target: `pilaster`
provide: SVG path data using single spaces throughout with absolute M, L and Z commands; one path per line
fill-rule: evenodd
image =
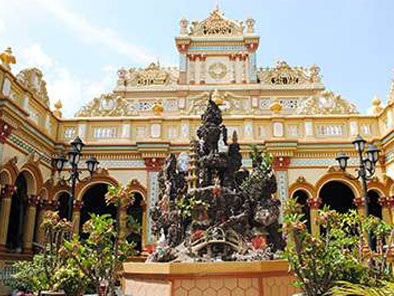
M 10 212 L 11 208 L 12 196 L 16 191 L 16 187 L 13 185 L 2 185 L 1 192 L 1 200 L 0 223 L 0 251 L 5 251 L 6 249 L 6 244 L 8 231 Z
M 148 195 L 149 197 L 147 202 L 148 208 L 148 214 L 147 212 L 148 219 L 147 228 L 148 232 L 147 237 L 147 243 L 150 244 L 152 243 L 152 235 L 151 231 L 152 225 L 152 220 L 150 216 L 150 211 L 155 205 L 158 199 L 158 191 L 159 187 L 158 184 L 158 180 L 159 172 L 161 168 L 165 161 L 165 158 L 148 158 L 150 157 L 144 159 L 148 173 Z
M 33 195 L 29 195 L 28 198 L 28 204 L 26 216 L 26 223 L 24 224 L 23 249 L 23 253 L 27 254 L 31 254 L 32 252 L 32 245 L 34 233 L 34 229 L 36 217 L 37 203 L 38 201 L 37 196 Z
M 378 201 L 382 208 L 382 218 L 384 222 L 390 225 L 394 224 L 393 223 L 392 218 L 392 214 L 390 208 L 390 204 L 393 199 L 393 203 L 394 202 L 394 198 L 389 196 L 381 196 Z
M 308 205 L 310 209 L 310 215 L 311 231 L 312 235 L 317 236 L 321 235 L 320 234 L 320 230 L 317 222 L 318 220 L 318 211 L 322 203 L 322 200 L 318 197 L 312 197 L 307 200 Z
M 74 200 L 73 205 L 72 223 L 73 227 L 73 232 L 76 236 L 77 235 L 79 234 L 80 222 L 80 215 L 81 209 L 83 205 L 83 202 L 79 200 Z
M 288 169 L 290 165 L 290 157 L 275 156 L 273 162 L 273 168 L 276 173 L 278 188 L 278 196 L 281 203 L 283 206 L 284 201 L 286 201 L 288 197 Z M 282 220 L 282 210 L 281 213 L 280 220 Z

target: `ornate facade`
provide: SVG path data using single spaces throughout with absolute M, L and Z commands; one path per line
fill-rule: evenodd
M 92 180 L 79 183 L 72 211 L 72 218 L 78 232 L 85 193 L 98 184 L 113 184 L 133 182 L 135 189 L 142 197 L 142 248 L 152 243 L 151 227 L 152 222 L 148 213 L 158 198 L 158 181 L 159 169 L 170 152 L 178 154 L 189 150 L 190 141 L 195 137 L 200 118 L 210 95 L 220 107 L 229 134 L 237 132 L 244 165 L 248 169 L 253 165 L 249 156 L 251 143 L 274 155 L 274 166 L 278 183 L 277 197 L 282 201 L 301 193 L 306 197 L 305 205 L 313 212 L 327 197 L 322 193 L 328 183 L 337 182 L 347 186 L 355 199 L 362 196 L 360 185 L 335 168 L 335 157 L 338 152 L 348 152 L 350 168 L 355 168 L 357 157 L 350 141 L 358 134 L 377 146 L 383 151 L 378 165 L 376 178 L 369 184 L 378 196 L 383 218 L 391 222 L 394 190 L 394 120 L 394 79 L 384 107 L 378 97 L 373 100 L 373 114 L 360 114 L 355 106 L 340 95 L 325 89 L 318 66 L 295 67 L 281 61 L 272 67 L 258 68 L 255 54 L 259 47 L 259 37 L 255 32 L 255 20 L 235 21 L 227 18 L 217 8 L 203 21 L 180 20 L 180 34 L 174 39 L 179 55 L 179 67 L 167 68 L 153 62 L 144 69 L 123 68 L 118 71 L 118 79 L 112 93 L 102 95 L 81 108 L 73 118 L 61 118 L 61 102 L 55 105 L 56 110 L 51 110 L 43 73 L 34 68 L 24 70 L 15 75 L 11 70 L 11 64 L 16 62 L 10 50 L 1 55 L 0 79 L 0 181 L 2 185 L 0 215 L 0 256 L 4 261 L 29 257 L 35 243 L 40 242 L 39 223 L 45 210 L 56 206 L 62 194 L 70 189 L 51 168 L 51 156 L 69 150 L 69 144 L 78 134 L 86 144 L 84 157 L 95 155 L 100 162 L 101 170 Z M 22 244 L 10 252 L 9 238 L 10 218 L 17 209 L 13 207 L 16 185 L 25 190 L 18 196 L 24 200 L 19 233 L 23 233 Z

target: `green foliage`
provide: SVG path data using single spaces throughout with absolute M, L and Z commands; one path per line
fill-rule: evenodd
M 78 237 L 74 237 L 72 241 L 65 241 L 64 247 L 64 252 L 65 256 L 70 257 L 76 264 L 82 273 L 94 283 L 96 289 L 96 293 L 100 293 L 100 285 L 106 285 L 105 295 L 113 295 L 118 273 L 122 264 L 127 258 L 136 254 L 136 251 L 134 250 L 135 244 L 124 241 L 118 244 L 118 235 L 114 225 L 115 222 L 109 214 L 100 216 L 92 214 L 90 220 L 83 225 L 83 232 L 88 233 L 88 238 L 81 242 Z
M 367 230 L 375 230 L 374 234 L 379 240 L 390 231 L 392 227 L 372 217 L 362 221 L 356 211 L 350 211 L 345 214 L 340 214 L 325 207 L 318 213 L 318 223 L 323 233 L 318 236 L 314 236 L 308 232 L 301 207 L 294 199 L 289 199 L 284 206 L 284 215 L 283 232 L 288 236 L 288 243 L 284 255 L 289 261 L 292 270 L 298 278 L 295 284 L 299 287 L 309 296 L 327 295 L 332 287 L 339 281 L 345 281 L 370 286 L 379 286 L 379 280 L 391 279 L 391 271 L 388 269 L 383 254 L 374 254 L 374 260 L 369 263 L 363 251 L 364 241 L 364 235 Z
M 332 289 L 332 294 L 339 296 L 394 296 L 394 283 L 386 281 L 381 281 L 378 286 L 371 287 L 363 285 L 346 282 L 338 282 L 339 286 Z
M 197 208 L 209 209 L 208 208 L 208 204 L 205 202 L 193 196 L 187 199 L 183 196 L 181 198 L 177 198 L 175 202 L 176 206 L 176 208 L 180 210 L 182 216 L 186 219 L 192 217 L 193 214 Z

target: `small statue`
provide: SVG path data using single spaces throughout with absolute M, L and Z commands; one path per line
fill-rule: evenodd
M 16 64 L 16 60 L 12 53 L 11 47 L 9 47 L 1 54 L 0 55 L 0 60 L 2 61 L 2 65 L 6 67 L 9 71 L 11 69 L 10 66 L 10 64 Z
M 156 101 L 152 108 L 154 113 L 154 114 L 159 116 L 163 114 L 164 108 L 161 101 L 157 101 L 157 103 Z

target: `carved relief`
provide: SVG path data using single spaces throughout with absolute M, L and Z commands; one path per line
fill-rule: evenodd
M 26 88 L 30 91 L 42 102 L 47 106 L 49 106 L 49 99 L 46 87 L 46 83 L 44 79 L 43 78 L 43 74 L 39 69 L 35 68 L 27 68 L 18 73 L 16 77 Z
M 156 63 L 151 63 L 147 68 L 141 69 L 132 68 L 128 70 L 122 69 L 118 70 L 118 86 L 138 86 L 161 85 L 172 85 L 176 84 L 178 79 L 179 73 L 178 69 L 174 68 L 162 68 L 158 62 Z
M 259 81 L 263 84 L 280 85 L 288 85 L 309 84 L 313 83 L 320 82 L 321 78 L 320 73 L 320 68 L 314 64 L 309 70 L 303 67 L 292 67 L 288 65 L 285 61 L 278 61 L 275 68 L 261 68 L 257 73 Z
M 321 93 L 319 97 L 311 97 L 303 102 L 303 103 L 298 110 L 298 114 L 309 115 L 322 114 L 320 115 L 337 114 L 356 114 L 358 113 L 357 109 L 355 105 L 350 103 L 345 99 L 340 96 L 335 94 L 331 91 L 326 90 Z
M 106 117 L 123 116 L 127 116 L 138 115 L 137 111 L 134 106 L 127 101 L 123 98 L 112 93 L 113 94 L 104 94 L 99 97 L 101 98 L 94 98 L 89 104 L 85 106 L 79 111 L 74 115 L 77 117 Z
M 238 21 L 227 19 L 229 18 L 224 17 L 224 13 L 218 9 L 216 9 L 211 12 L 209 17 L 201 22 L 197 21 L 192 21 L 189 35 L 199 36 L 214 35 L 242 35 L 244 27 L 242 21 Z
M 245 114 L 249 112 L 249 104 L 244 102 L 249 100 L 250 98 L 237 96 L 228 92 L 221 95 L 220 103 L 215 99 L 216 103 L 220 105 L 220 108 L 223 114 Z M 203 113 L 206 108 L 208 102 L 209 96 L 209 92 L 205 92 L 200 95 L 194 96 L 190 96 L 188 99 L 190 103 L 187 114 L 191 115 L 192 114 L 197 114 L 199 115 Z

